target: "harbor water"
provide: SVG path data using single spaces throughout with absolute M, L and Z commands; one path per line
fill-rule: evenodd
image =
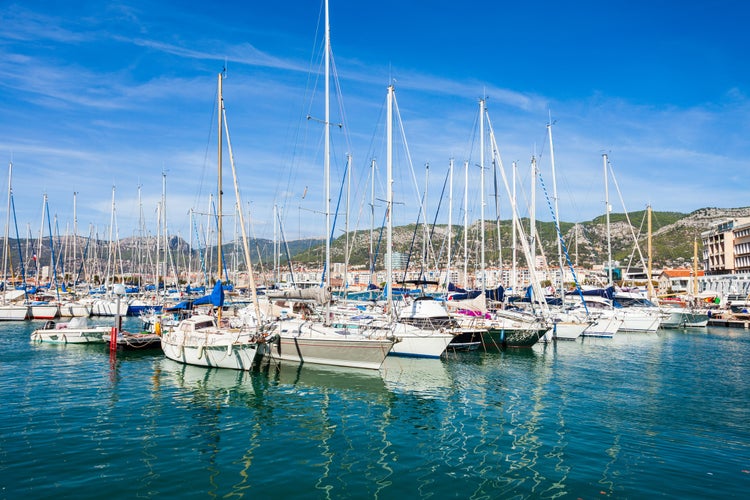
M 106 345 L 67 345 L 31 344 L 29 333 L 41 323 L 0 324 L 0 498 L 302 498 L 656 498 L 746 498 L 750 489 L 750 332 L 741 329 L 717 328 L 660 331 L 656 334 L 619 334 L 611 339 L 583 339 L 497 353 L 454 353 L 441 360 L 389 358 L 380 372 L 265 363 L 252 373 L 186 366 L 165 359 L 159 349 L 117 353 L 111 357 Z

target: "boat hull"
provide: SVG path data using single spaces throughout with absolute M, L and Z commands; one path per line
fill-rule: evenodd
M 22 305 L 17 306 L 15 305 L 7 305 L 5 306 L 0 306 L 0 321 L 21 321 L 26 320 L 29 316 L 29 310 L 28 306 Z
M 667 311 L 666 317 L 662 319 L 660 324 L 661 328 L 674 328 L 697 327 L 703 327 L 707 326 L 709 318 L 707 314 L 691 311 Z
M 623 323 L 618 332 L 635 332 L 654 333 L 658 330 L 661 320 L 659 316 L 655 314 L 646 314 L 642 315 L 630 314 L 625 314 L 623 318 Z
M 59 306 L 56 304 L 46 304 L 44 305 L 31 305 L 29 308 L 29 314 L 32 319 L 40 319 L 45 320 L 54 319 L 59 316 Z
M 498 351 L 507 348 L 529 348 L 538 342 L 544 335 L 547 329 L 510 329 L 496 328 L 492 327 L 482 333 L 482 347 L 487 351 Z
M 89 317 L 91 314 L 91 305 L 70 303 L 68 304 L 61 304 L 59 307 L 60 317 Z
M 371 369 L 379 369 L 394 344 L 393 339 L 379 338 L 369 338 L 359 335 L 337 334 L 329 331 L 322 325 L 313 326 L 309 323 L 295 324 L 282 322 L 279 334 L 274 340 L 268 344 L 264 354 L 272 359 L 303 363 Z
M 258 344 L 249 341 L 245 342 L 239 341 L 217 342 L 210 345 L 201 345 L 200 342 L 188 341 L 182 344 L 181 339 L 166 334 L 161 341 L 161 347 L 166 357 L 174 361 L 186 364 L 214 368 L 224 368 L 238 370 L 251 370 L 258 357 Z
M 31 338 L 31 342 L 39 342 L 65 344 L 75 344 L 106 343 L 106 338 L 110 331 L 110 327 L 98 327 L 89 329 L 43 329 L 32 331 Z

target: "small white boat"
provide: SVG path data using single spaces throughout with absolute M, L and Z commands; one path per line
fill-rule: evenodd
M 31 341 L 36 342 L 63 343 L 105 343 L 105 338 L 110 332 L 112 327 L 108 326 L 99 326 L 90 324 L 88 318 L 82 317 L 72 318 L 69 322 L 61 323 L 56 323 L 53 321 L 47 321 L 43 328 L 34 331 L 31 335 Z
M 258 356 L 258 348 L 260 339 L 256 337 L 255 330 L 243 329 L 218 328 L 214 316 L 204 315 L 195 315 L 181 321 L 177 327 L 162 333 L 161 346 L 166 358 L 182 363 L 207 367 L 228 368 L 238 370 L 251 370 Z

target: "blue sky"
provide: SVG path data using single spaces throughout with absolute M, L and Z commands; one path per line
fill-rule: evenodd
M 561 2 L 410 1 L 350 2 L 332 0 L 330 7 L 334 75 L 331 122 L 343 125 L 332 129 L 332 189 L 334 206 L 347 152 L 352 154 L 350 227 L 369 228 L 369 164 L 376 158 L 376 197 L 382 200 L 385 179 L 384 112 L 387 84 L 393 83 L 413 173 L 402 140 L 394 149 L 395 224 L 415 223 L 418 193 L 428 183 L 427 209 L 429 221 L 435 217 L 450 158 L 455 160 L 453 221 L 463 220 L 463 163 L 470 161 L 469 221 L 479 218 L 478 99 L 484 95 L 507 173 L 517 161 L 521 215 L 528 214 L 530 161 L 536 154 L 545 184 L 552 189 L 546 126 L 552 115 L 560 217 L 565 221 L 586 221 L 605 212 L 602 153 L 608 153 L 627 210 L 691 211 L 704 207 L 749 206 L 748 42 L 745 33 L 750 8 L 739 2 Z M 287 239 L 324 235 L 322 156 L 323 110 L 321 1 L 274 2 L 4 2 L 0 14 L 0 158 L 14 163 L 13 189 L 20 232 L 39 233 L 45 192 L 61 233 L 72 227 L 73 192 L 77 192 L 78 231 L 86 235 L 91 224 L 106 238 L 111 216 L 112 187 L 116 186 L 116 219 L 120 238 L 138 232 L 139 184 L 147 232 L 155 233 L 156 207 L 166 173 L 168 230 L 189 239 L 189 209 L 207 212 L 209 193 L 216 191 L 216 128 L 215 105 L 217 75 L 225 65 L 224 97 L 243 201 L 256 236 L 272 238 L 272 206 L 279 205 Z M 229 166 L 225 153 L 224 207 L 235 204 Z M 486 218 L 495 217 L 491 172 L 488 168 Z M 552 220 L 541 190 L 537 196 L 537 218 Z M 610 181 L 610 199 L 614 212 L 624 211 L 615 187 Z M 500 187 L 501 218 L 509 218 L 505 189 Z M 442 202 L 437 221 L 447 223 L 447 194 Z M 378 202 L 376 220 L 382 220 L 382 202 Z

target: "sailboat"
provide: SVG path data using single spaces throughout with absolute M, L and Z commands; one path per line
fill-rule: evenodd
M 12 162 L 9 162 L 8 187 L 8 200 L 3 250 L 3 278 L 2 301 L 0 305 L 0 321 L 22 321 L 28 318 L 29 309 L 27 305 L 20 302 L 12 302 L 16 300 L 22 301 L 25 297 L 25 290 L 9 290 L 9 283 L 7 271 L 8 262 L 10 255 L 9 230 L 12 199 Z
M 447 302 L 450 308 L 457 311 L 469 311 L 473 317 L 469 320 L 472 327 L 482 326 L 482 345 L 485 350 L 500 350 L 509 347 L 527 348 L 536 344 L 550 327 L 548 323 L 549 314 L 536 315 L 532 312 L 502 308 L 504 290 L 498 290 L 493 294 L 491 290 L 486 290 L 484 255 L 482 250 L 481 261 L 482 289 L 476 298 L 464 300 L 452 300 Z M 534 286 L 538 296 L 542 296 L 533 268 L 529 245 L 523 235 L 523 230 L 517 212 L 515 189 L 511 192 L 499 154 L 499 150 L 486 108 L 484 99 L 480 99 L 480 159 L 482 176 L 480 180 L 482 201 L 479 206 L 484 206 L 484 150 L 485 118 L 487 123 L 493 160 L 500 170 L 506 191 L 510 199 L 513 215 L 513 235 L 519 234 L 532 278 L 532 286 Z M 483 211 L 480 217 L 480 235 L 484 234 Z M 492 300 L 491 306 L 501 303 L 499 307 L 488 307 L 488 300 Z M 463 246 L 466 250 L 466 239 Z M 484 248 L 483 243 L 480 248 Z
M 330 61 L 331 48 L 328 1 L 325 1 L 325 74 L 324 171 L 326 232 L 325 249 L 325 277 L 322 294 L 323 298 L 322 310 L 314 311 L 312 307 L 308 308 L 306 317 L 281 320 L 276 324 L 276 341 L 269 343 L 266 354 L 269 358 L 301 363 L 308 363 L 356 368 L 379 369 L 388 354 L 394 346 L 395 338 L 377 325 L 352 324 L 345 322 L 332 322 L 332 315 L 330 306 L 331 288 L 330 245 L 331 223 L 330 198 Z
M 583 299 L 588 307 L 604 306 L 599 309 L 600 319 L 602 323 L 608 319 L 614 317 L 622 321 L 617 331 L 626 332 L 655 333 L 659 327 L 661 319 L 661 311 L 643 296 L 630 292 L 619 292 L 614 288 L 612 271 L 613 265 L 612 259 L 610 225 L 609 183 L 609 166 L 607 154 L 602 154 L 605 186 L 605 206 L 607 238 L 608 264 L 608 287 L 591 289 L 582 291 Z
M 224 324 L 220 318 L 224 299 L 222 280 L 223 266 L 222 251 L 222 131 L 225 120 L 222 86 L 223 73 L 219 73 L 218 78 L 218 211 L 218 278 L 210 298 L 210 304 L 216 307 L 216 317 L 212 313 L 202 314 L 195 314 L 183 320 L 174 328 L 162 332 L 160 322 L 155 325 L 156 334 L 162 333 L 161 348 L 168 359 L 182 363 L 201 366 L 225 368 L 250 371 L 259 357 L 259 347 L 265 339 L 258 326 L 241 325 L 235 329 Z M 248 273 L 252 277 L 252 266 L 248 259 Z

